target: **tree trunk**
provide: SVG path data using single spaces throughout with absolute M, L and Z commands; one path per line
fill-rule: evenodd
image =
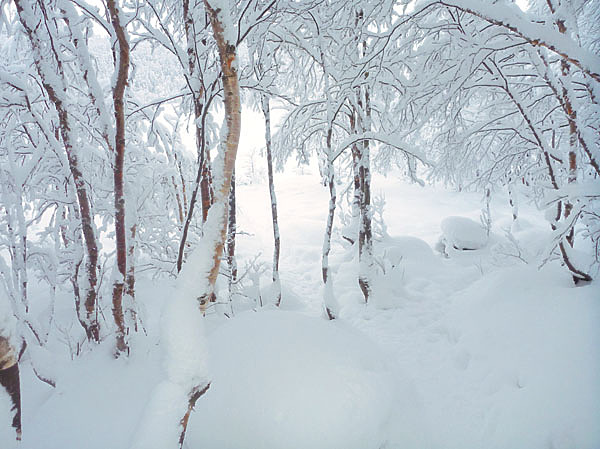
M 508 179 L 507 187 L 508 191 L 509 203 L 511 207 L 513 222 L 518 219 L 518 205 L 516 193 L 514 187 L 515 187 L 512 178 Z
M 204 123 L 205 107 L 202 100 L 202 96 L 204 92 L 201 81 L 198 77 L 200 73 L 196 66 L 198 59 L 194 18 L 190 11 L 189 0 L 183 0 L 183 8 L 184 26 L 186 34 L 188 63 L 188 86 L 191 92 L 194 105 L 194 119 L 197 149 L 199 156 L 200 165 L 198 179 L 199 183 L 202 209 L 202 223 L 206 222 L 208 211 L 212 203 L 214 194 L 212 187 L 210 154 L 205 145 Z
M 20 302 L 19 307 L 23 306 L 25 313 L 29 312 L 28 296 L 27 287 L 28 283 L 27 272 L 27 228 L 25 221 L 23 206 L 23 197 L 21 188 L 13 178 L 8 181 L 9 189 L 6 189 L 7 185 L 2 183 L 4 194 L 2 199 L 5 200 L 7 205 L 13 203 L 16 210 L 14 212 L 15 218 L 13 221 L 13 213 L 9 207 L 4 207 L 9 237 L 8 251 L 10 256 L 11 261 L 12 281 L 6 280 L 11 284 L 11 288 L 14 292 L 14 298 Z M 8 151 L 12 152 L 10 146 Z
M 576 115 L 568 90 L 568 85 L 572 84 L 572 80 L 570 72 L 570 64 L 567 59 L 561 59 L 561 76 L 559 77 L 560 95 L 557 87 L 551 82 L 549 68 L 547 62 L 542 58 L 543 63 L 546 65 L 547 72 L 544 77 L 558 99 L 567 118 L 569 126 L 569 131 L 568 174 L 568 183 L 577 183 L 577 155 L 576 151 L 578 142 L 580 143 L 584 151 L 590 159 L 590 163 L 595 170 L 597 174 L 600 173 L 599 167 L 591 153 L 583 136 L 579 131 L 577 126 Z M 568 250 L 565 246 L 564 241 L 560 241 L 559 247 L 563 261 L 572 274 L 573 281 L 576 285 L 581 281 L 589 282 L 593 278 L 588 274 L 576 268 L 568 254 Z M 561 34 L 566 34 L 567 30 L 564 18 L 555 17 L 554 21 L 558 29 Z M 572 248 L 574 245 L 574 228 L 575 224 L 574 221 L 565 239 L 568 245 Z M 566 202 L 562 208 L 565 221 L 571 214 L 573 206 L 570 202 Z M 546 1 L 553 15 L 557 12 L 555 6 L 551 0 Z M 560 218 L 561 205 L 559 201 L 558 209 L 557 222 Z M 553 138 L 552 147 L 555 145 L 553 132 Z M 547 164 L 551 163 L 547 159 Z M 552 225 L 554 230 L 556 225 Z
M 359 246 L 359 275 L 358 284 L 367 303 L 371 293 L 371 278 L 373 266 L 372 231 L 372 221 L 370 204 L 371 200 L 370 146 L 369 139 L 364 139 L 361 144 L 357 145 L 359 152 L 357 159 L 360 189 L 359 202 L 360 219 L 358 236 Z M 371 131 L 371 111 L 370 92 L 368 84 L 369 72 L 364 72 L 364 84 L 357 88 L 357 127 L 362 133 Z M 359 47 L 359 57 L 365 58 L 368 44 L 364 40 Z M 357 13 L 356 26 L 363 24 L 364 15 L 362 10 Z
M 276 306 L 279 306 L 281 302 L 281 288 L 279 270 L 280 246 L 280 235 L 278 223 L 277 204 L 277 200 L 274 185 L 272 154 L 271 123 L 269 100 L 266 95 L 261 95 L 261 104 L 263 113 L 265 120 L 265 138 L 269 188 L 271 204 L 272 224 L 273 228 L 274 244 L 273 261 L 272 278 L 275 289 L 276 301 Z
M 230 290 L 231 292 L 231 287 L 237 278 L 238 271 L 235 257 L 236 235 L 237 230 L 236 219 L 236 195 L 235 172 L 233 173 L 231 184 L 231 188 L 228 200 L 229 209 L 228 214 L 227 246 L 226 250 L 227 254 L 227 261 L 230 273 Z
M 179 244 L 178 256 L 176 264 L 178 274 L 182 269 L 185 252 L 185 247 L 193 215 L 197 201 L 197 197 L 201 181 L 202 171 L 202 161 L 200 161 L 199 164 L 194 188 L 190 199 L 190 203 L 183 228 L 181 238 Z
M 204 224 L 207 220 L 208 212 L 214 200 L 214 195 L 212 183 L 212 176 L 211 167 L 210 152 L 204 147 L 204 155 L 202 167 L 202 173 L 200 186 L 202 209 L 202 219 Z
M 60 85 L 67 85 L 61 61 L 51 54 L 44 53 L 42 49 L 47 49 L 46 41 L 53 40 L 51 36 L 37 35 L 46 29 L 38 18 L 42 16 L 33 11 L 30 3 L 22 0 L 14 0 L 20 20 L 28 36 L 34 55 L 34 62 L 41 79 L 42 84 L 57 112 L 60 125 L 60 133 L 67 157 L 69 168 L 75 187 L 79 207 L 79 211 L 87 256 L 86 267 L 87 282 L 84 305 L 86 310 L 84 327 L 89 340 L 99 342 L 99 325 L 97 313 L 97 292 L 98 248 L 95 227 L 88 194 L 85 182 L 74 147 L 77 138 L 73 134 L 71 119 L 64 103 L 63 92 Z
M 9 339 L 0 335 L 0 384 L 6 391 L 10 397 L 12 402 L 12 406 L 11 410 L 13 414 L 12 426 L 15 428 L 17 441 L 21 439 L 21 395 L 19 369 L 16 350 L 10 344 Z
M 359 142 L 353 144 L 351 149 L 353 174 L 353 195 L 351 208 L 352 214 L 352 229 L 354 234 L 352 237 L 352 245 L 358 240 L 358 230 L 360 226 L 360 219 L 361 215 L 360 211 L 361 197 L 361 179 L 359 169 L 361 157 L 361 152 L 359 148 Z M 357 132 L 356 125 L 356 111 L 353 111 L 350 115 L 350 125 L 351 133 L 355 134 Z
M 504 83 L 500 87 L 504 90 L 515 106 L 524 120 L 531 132 L 543 157 L 548 173 L 551 185 L 554 190 L 560 190 L 560 189 L 550 155 L 551 151 L 541 134 L 535 126 L 531 118 L 526 106 L 518 96 L 511 89 L 508 81 L 497 65 L 492 62 L 493 66 Z M 562 238 L 558 245 L 563 261 L 571 273 L 575 284 L 581 281 L 592 281 L 592 276 L 575 267 L 564 244 Z M 550 225 L 554 232 L 557 228 L 557 223 L 561 218 L 563 206 L 561 201 L 557 201 L 557 211 L 555 219 Z M 552 136 L 551 147 L 555 148 L 555 134 L 553 131 Z M 483 65 L 492 73 L 491 67 L 484 62 Z
M 214 193 L 210 154 L 206 146 L 205 122 L 209 106 L 214 96 L 204 98 L 207 104 L 203 103 L 203 96 L 207 92 L 202 84 L 201 71 L 196 69 L 196 63 L 198 62 L 197 45 L 206 45 L 205 39 L 196 42 L 194 18 L 190 11 L 189 0 L 183 0 L 183 12 L 187 43 L 188 67 L 189 72 L 185 75 L 188 86 L 193 98 L 194 108 L 196 145 L 199 163 L 194 188 L 192 192 L 180 242 L 177 263 L 177 272 L 181 271 L 185 253 L 185 247 L 194 210 L 200 193 L 200 204 L 203 224 L 207 221 L 209 210 L 214 201 Z M 217 81 L 215 80 L 211 86 L 210 92 L 213 92 Z
M 65 222 L 67 218 L 67 207 L 69 215 L 73 215 L 76 220 L 80 221 L 78 209 L 71 204 L 67 206 L 63 207 L 62 216 L 62 222 L 60 226 L 60 232 L 64 248 L 71 253 L 79 255 L 76 259 L 71 261 L 70 270 L 71 273 L 69 279 L 72 286 L 75 302 L 76 314 L 79 322 L 85 331 L 87 329 L 86 320 L 81 308 L 81 293 L 79 283 L 79 275 L 83 261 L 83 244 L 81 235 L 78 232 L 74 234 L 72 239 L 67 233 L 68 228 Z M 71 247 L 75 244 L 75 250 Z
M 111 22 L 117 38 L 118 52 L 113 48 L 113 55 L 117 69 L 116 82 L 113 91 L 113 98 L 115 122 L 115 142 L 114 146 L 115 158 L 113 173 L 114 179 L 115 221 L 116 254 L 118 274 L 114 280 L 113 289 L 112 312 L 117 329 L 116 336 L 116 356 L 129 351 L 125 337 L 126 331 L 123 310 L 123 295 L 127 274 L 127 252 L 125 214 L 124 175 L 125 135 L 125 114 L 124 95 L 128 77 L 130 49 L 125 30 L 120 21 L 119 10 L 114 0 L 107 0 L 107 6 L 110 13 Z
M 228 29 L 230 17 L 223 19 L 221 15 L 230 13 L 219 9 L 213 9 L 210 0 L 203 0 L 208 13 L 219 53 L 223 86 L 223 94 L 225 109 L 225 120 L 224 127 L 226 134 L 222 139 L 220 158 L 214 166 L 219 169 L 215 174 L 215 196 L 207 217 L 206 227 L 203 237 L 204 247 L 200 248 L 203 261 L 207 262 L 210 257 L 210 269 L 202 276 L 206 276 L 198 298 L 201 312 L 204 313 L 209 302 L 216 300 L 215 287 L 226 239 L 228 223 L 227 217 L 228 211 L 228 201 L 235 164 L 240 134 L 241 122 L 241 114 L 240 91 L 237 71 L 236 48 L 235 43 L 226 39 L 233 34 L 233 30 Z M 187 411 L 181 420 L 180 447 L 183 446 L 189 415 L 199 397 L 207 390 L 209 383 L 203 387 L 199 386 L 193 388 L 188 394 L 189 403 Z
M 134 223 L 130 228 L 130 233 L 128 253 L 128 267 L 125 287 L 126 307 L 126 313 L 129 317 L 130 324 L 133 325 L 134 331 L 138 332 L 138 319 L 135 302 L 135 265 L 136 243 L 137 224 Z
M 320 31 L 320 27 L 318 21 L 313 17 L 319 38 L 318 41 L 321 63 L 323 69 L 324 89 L 324 93 L 327 102 L 326 115 L 327 124 L 326 133 L 326 163 L 324 176 L 326 179 L 326 185 L 329 189 L 330 196 L 326 226 L 322 251 L 322 276 L 324 284 L 324 305 L 326 314 L 329 320 L 333 320 L 337 317 L 338 309 L 333 290 L 333 282 L 329 265 L 329 256 L 331 248 L 331 241 L 337 197 L 336 196 L 334 163 L 332 147 L 333 127 L 333 123 L 335 114 L 333 108 L 333 101 L 331 97 L 330 78 L 327 61 L 325 57 L 325 44 Z
M 360 157 L 359 142 L 356 142 L 351 145 L 352 186 L 353 190 L 351 202 L 350 218 L 350 222 L 341 236 L 353 246 L 358 240 L 358 233 L 360 217 L 360 209 L 361 187 L 359 171 L 359 163 Z M 348 114 L 350 134 L 353 135 L 357 134 L 356 121 L 356 109 L 354 106 Z
M 359 165 L 359 175 L 361 188 L 360 193 L 360 205 L 359 242 L 359 286 L 367 303 L 371 293 L 371 273 L 373 265 L 372 254 L 372 224 L 370 204 L 371 198 L 370 184 L 371 182 L 369 150 L 368 145 L 368 140 L 364 140 L 365 146 L 363 147 Z
M 322 276 L 324 284 L 324 298 L 325 310 L 328 318 L 332 320 L 336 318 L 337 310 L 335 310 L 335 300 L 333 294 L 333 285 L 329 270 L 329 255 L 331 247 L 331 239 L 336 206 L 336 194 L 334 170 L 333 163 L 329 160 L 328 165 L 327 184 L 330 195 L 328 213 L 322 253 Z
M 219 165 L 222 166 L 222 171 L 217 174 L 218 182 L 215 186 L 215 195 L 209 212 L 214 214 L 213 223 L 207 223 L 211 235 L 207 240 L 211 246 L 213 262 L 207 277 L 207 290 L 200 299 L 202 311 L 206 309 L 207 302 L 215 301 L 215 287 L 227 233 L 227 200 L 229 195 L 239 141 L 241 124 L 241 109 L 239 84 L 238 80 L 236 50 L 235 42 L 228 41 L 227 37 L 231 30 L 225 30 L 227 24 L 223 23 L 220 18 L 221 10 L 212 8 L 210 0 L 204 0 L 210 19 L 219 53 L 222 75 L 225 112 L 225 128 L 227 133 L 222 142 L 222 160 Z
M 368 302 L 371 292 L 370 278 L 373 265 L 372 246 L 372 224 L 370 204 L 371 200 L 370 146 L 368 138 L 362 141 L 362 148 L 358 144 L 359 150 L 358 164 L 359 182 L 360 187 L 359 204 L 360 218 L 358 235 L 359 249 L 359 276 L 358 283 L 366 302 Z M 360 93 L 358 104 L 359 104 L 359 129 L 363 132 L 370 131 L 371 126 L 370 121 L 370 106 L 369 91 L 367 87 L 363 88 Z

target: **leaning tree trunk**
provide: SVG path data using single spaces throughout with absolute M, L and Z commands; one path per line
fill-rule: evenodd
M 0 385 L 7 392 L 11 399 L 12 405 L 11 409 L 13 416 L 12 425 L 16 432 L 16 439 L 21 440 L 21 398 L 20 379 L 17 353 L 10 343 L 9 338 L 0 335 Z
M 240 135 L 241 121 L 240 91 L 237 71 L 236 48 L 233 30 L 229 28 L 230 21 L 229 12 L 213 7 L 210 0 L 203 0 L 208 14 L 219 53 L 225 112 L 225 122 L 222 128 L 223 134 L 219 154 L 213 166 L 214 200 L 208 214 L 200 244 L 193 254 L 194 264 L 182 282 L 185 287 L 178 298 L 167 305 L 166 346 L 170 349 L 166 371 L 167 379 L 159 384 L 143 418 L 143 432 L 138 432 L 134 439 L 133 447 L 137 449 L 162 448 L 161 442 L 157 440 L 172 429 L 173 418 L 177 416 L 179 427 L 179 447 L 183 447 L 188 422 L 195 403 L 210 388 L 210 381 L 206 380 L 204 364 L 197 364 L 197 358 L 206 354 L 197 354 L 191 358 L 188 350 L 180 351 L 180 341 L 186 341 L 190 337 L 201 338 L 199 328 L 201 321 L 194 321 L 190 313 L 204 313 L 208 304 L 215 299 L 215 287 L 227 234 L 228 220 L 228 200 Z M 197 298 L 189 298 L 190 285 L 194 281 L 197 286 Z M 194 348 L 202 341 L 192 341 Z M 178 317 L 181 313 L 187 314 L 183 320 Z M 215 1 L 218 6 L 229 4 Z M 170 404 L 165 411 L 165 400 Z M 185 397 L 187 404 L 181 403 Z
M 236 44 L 232 37 L 234 30 L 228 29 L 230 18 L 222 16 L 227 13 L 218 8 L 214 8 L 210 0 L 204 0 L 219 53 L 223 86 L 223 95 L 225 110 L 225 120 L 224 127 L 226 134 L 222 139 L 220 154 L 214 165 L 214 198 L 208 214 L 202 239 L 205 244 L 199 251 L 203 251 L 203 259 L 210 258 L 210 262 L 202 266 L 209 266 L 208 271 L 202 274 L 205 278 L 198 297 L 200 309 L 204 313 L 209 303 L 216 300 L 215 290 L 221 259 L 226 241 L 228 222 L 228 201 L 239 141 L 241 125 L 241 114 L 240 91 L 237 70 Z M 189 417 L 194 406 L 199 397 L 208 389 L 210 384 L 203 386 L 195 386 L 188 394 L 188 409 L 181 421 L 182 429 L 180 439 L 180 444 L 182 448 Z
M 74 123 L 71 119 L 64 96 L 63 86 L 68 85 L 61 61 L 56 54 L 51 54 L 47 44 L 50 37 L 43 34 L 43 30 L 48 29 L 41 22 L 45 20 L 43 15 L 34 11 L 30 2 L 21 0 L 14 0 L 20 21 L 24 28 L 31 44 L 36 68 L 49 99 L 54 106 L 58 114 L 60 133 L 67 157 L 69 169 L 74 182 L 79 208 L 79 214 L 87 254 L 86 269 L 87 281 L 84 304 L 85 308 L 85 317 L 80 319 L 89 340 L 99 342 L 99 324 L 97 310 L 97 297 L 98 245 L 91 207 L 85 181 L 74 146 L 77 140 L 73 130 Z
M 278 222 L 277 205 L 277 200 L 274 185 L 272 155 L 271 122 L 269 99 L 264 93 L 261 97 L 261 104 L 263 113 L 265 120 L 265 138 L 269 188 L 271 203 L 272 224 L 273 228 L 274 244 L 272 278 L 275 289 L 276 300 L 276 304 L 279 308 L 281 301 L 281 287 L 279 271 L 280 245 L 280 235 Z
M 124 95 L 128 77 L 130 49 L 125 30 L 120 21 L 119 10 L 114 0 L 107 0 L 107 6 L 110 13 L 111 22 L 117 38 L 118 51 L 112 50 L 117 70 L 116 82 L 113 91 L 113 98 L 115 122 L 115 142 L 114 146 L 115 158 L 113 173 L 114 182 L 116 253 L 118 275 L 114 278 L 112 307 L 113 317 L 117 328 L 116 337 L 116 356 L 129 351 L 125 337 L 126 331 L 123 310 L 123 296 L 127 275 L 127 253 L 125 216 L 124 173 L 125 138 L 125 114 Z
M 183 226 L 182 233 L 179 244 L 178 256 L 176 264 L 178 274 L 182 269 L 189 230 L 193 217 L 198 198 L 198 193 L 199 193 L 202 180 L 202 169 L 204 162 L 204 152 L 205 142 L 203 133 L 202 132 L 200 146 L 198 150 L 198 167 L 194 187 L 191 196 L 189 206 L 184 224 Z

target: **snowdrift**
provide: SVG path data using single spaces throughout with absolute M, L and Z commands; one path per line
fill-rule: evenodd
M 212 383 L 211 388 L 198 404 L 191 420 L 188 443 L 190 447 L 245 449 L 377 449 L 381 447 L 386 434 L 385 429 L 394 399 L 393 379 L 377 346 L 362 334 L 340 323 L 283 311 L 269 311 L 257 313 L 248 312 L 228 322 L 214 332 L 210 339 Z
M 441 243 L 447 247 L 451 247 L 457 250 L 476 250 L 485 247 L 488 241 L 488 237 L 484 228 L 478 223 L 466 217 L 455 216 L 445 217 L 441 224 L 442 234 Z

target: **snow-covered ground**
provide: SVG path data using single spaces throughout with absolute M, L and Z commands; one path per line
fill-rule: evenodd
M 269 274 L 272 246 L 268 189 L 264 182 L 238 186 L 238 221 L 242 233 L 237 244 L 240 273 L 258 252 L 267 269 L 251 289 L 251 271 L 246 277 L 246 292 L 261 292 L 262 307 L 241 296 L 234 305 L 232 319 L 215 312 L 206 317 L 211 388 L 198 402 L 190 421 L 185 447 L 255 449 L 315 448 L 400 449 L 418 448 L 459 449 L 596 449 L 600 448 L 600 295 L 598 282 L 574 289 L 567 273 L 554 263 L 540 269 L 523 261 L 534 260 L 549 230 L 540 213 L 521 204 L 519 227 L 513 226 L 515 238 L 522 244 L 520 254 L 504 233 L 512 225 L 508 201 L 500 195 L 493 199 L 493 230 L 484 249 L 465 252 L 453 251 L 448 259 L 433 250 L 442 234 L 440 224 L 446 216 L 463 216 L 479 222 L 481 196 L 407 184 L 394 175 L 374 177 L 373 195 L 385 198 L 386 236 L 375 246 L 379 268 L 369 306 L 361 302 L 355 253 L 337 233 L 334 237 L 331 259 L 335 295 L 340 305 L 340 319 L 330 323 L 323 319 L 320 257 L 328 197 L 317 176 L 309 172 L 276 176 L 281 232 L 282 311 L 269 304 Z M 163 305 L 173 299 L 176 281 L 139 281 L 138 301 L 143 304 L 147 336 L 135 336 L 130 359 L 112 360 L 110 342 L 73 360 L 54 360 L 51 367 L 58 384 L 54 390 L 36 379 L 26 362 L 23 366 L 23 449 L 128 449 L 153 390 L 163 376 L 159 322 Z M 221 308 L 231 316 L 229 305 Z

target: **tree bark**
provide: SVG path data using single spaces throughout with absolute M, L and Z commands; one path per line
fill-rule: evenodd
M 277 205 L 277 201 L 274 184 L 273 166 L 272 157 L 271 122 L 269 99 L 264 93 L 261 97 L 261 105 L 265 121 L 265 132 L 266 152 L 270 198 L 274 243 L 272 278 L 275 289 L 276 302 L 276 306 L 280 307 L 281 299 L 281 287 L 279 271 L 280 245 L 280 235 L 278 223 Z
M 202 223 L 206 222 L 208 211 L 212 203 L 214 194 L 212 187 L 210 154 L 205 145 L 204 124 L 203 114 L 205 106 L 202 99 L 204 90 L 198 77 L 199 72 L 197 68 L 198 56 L 196 38 L 194 17 L 190 10 L 189 0 L 183 0 L 183 10 L 184 26 L 186 34 L 188 63 L 188 85 L 191 92 L 194 106 L 194 122 L 197 148 L 200 164 L 198 177 L 200 192 L 202 211 Z
M 12 406 L 11 410 L 13 415 L 12 425 L 16 432 L 16 439 L 21 441 L 21 395 L 19 369 L 16 350 L 10 344 L 9 339 L 0 335 L 0 384 L 6 391 L 10 397 L 12 402 Z
M 204 224 L 207 220 L 208 212 L 214 200 L 214 193 L 212 183 L 212 175 L 210 153 L 206 148 L 203 148 L 204 153 L 200 186 L 202 209 L 202 220 Z
M 125 297 L 127 298 L 126 309 L 126 313 L 129 317 L 130 322 L 136 333 L 138 330 L 138 318 L 135 303 L 135 264 L 136 242 L 137 224 L 134 223 L 130 228 L 130 235 L 128 253 L 128 266 L 125 289 Z
M 116 356 L 129 351 L 128 345 L 125 339 L 126 330 L 123 309 L 123 295 L 127 274 L 127 253 L 125 215 L 124 174 L 125 136 L 125 114 L 124 95 L 128 80 L 130 50 L 126 32 L 120 20 L 119 13 L 115 0 L 107 0 L 106 4 L 110 13 L 111 22 L 117 38 L 118 52 L 113 49 L 113 54 L 117 70 L 117 77 L 113 92 L 113 98 L 115 122 L 115 159 L 113 172 L 114 184 L 116 254 L 118 275 L 114 278 L 112 307 L 113 317 L 117 328 L 116 337 Z
M 218 169 L 215 174 L 215 196 L 207 217 L 206 229 L 203 238 L 206 246 L 201 249 L 203 257 L 210 258 L 211 265 L 208 271 L 204 273 L 205 279 L 198 299 L 201 312 L 205 312 L 208 303 L 216 300 L 215 287 L 227 234 L 228 220 L 228 201 L 235 164 L 240 135 L 241 123 L 241 108 L 240 91 L 237 71 L 236 44 L 226 38 L 233 34 L 233 30 L 227 29 L 231 17 L 221 17 L 230 12 L 212 8 L 210 0 L 203 0 L 209 16 L 219 54 L 225 111 L 225 121 L 224 126 L 226 134 L 222 140 L 220 159 L 216 165 Z M 180 422 L 182 428 L 179 444 L 183 446 L 189 415 L 196 401 L 209 387 L 210 383 L 203 386 L 194 387 L 188 394 L 189 402 L 187 411 Z
M 366 302 L 368 302 L 371 292 L 371 274 L 373 266 L 372 231 L 372 224 L 370 202 L 371 204 L 370 144 L 368 139 L 363 139 L 361 149 L 359 143 L 358 167 L 360 191 L 359 200 L 360 217 L 358 238 L 359 244 L 359 276 L 358 283 Z M 358 87 L 358 98 L 357 125 L 361 132 L 366 132 L 371 131 L 371 115 L 370 92 L 367 83 L 369 72 L 364 73 L 365 85 Z M 365 57 L 367 45 L 365 40 L 361 46 L 362 48 L 361 57 Z M 363 11 L 358 14 L 358 22 L 363 22 Z
M 45 28 L 40 21 L 33 23 L 32 19 L 39 15 L 34 12 L 28 2 L 21 0 L 15 0 L 18 15 L 32 46 L 35 65 L 42 82 L 43 87 L 57 112 L 60 126 L 60 133 L 67 157 L 70 172 L 73 178 L 79 207 L 79 211 L 87 256 L 86 267 L 87 282 L 84 305 L 86 310 L 86 315 L 83 323 L 88 340 L 99 342 L 99 325 L 97 313 L 97 292 L 98 248 L 95 227 L 86 185 L 73 144 L 78 140 L 73 135 L 71 119 L 62 98 L 63 93 L 56 80 L 60 80 L 60 85 L 67 85 L 62 63 L 56 54 L 43 54 L 42 49 L 48 47 L 41 42 L 54 39 L 51 35 L 43 36 L 38 34 Z M 55 76 L 51 76 L 46 70 L 51 68 Z
M 353 176 L 353 195 L 351 208 L 352 214 L 352 228 L 354 235 L 352 236 L 351 243 L 354 244 L 358 239 L 357 232 L 360 226 L 359 224 L 361 215 L 360 211 L 361 197 L 361 180 L 359 170 L 361 156 L 361 152 L 359 148 L 359 142 L 353 143 L 351 148 Z M 356 121 L 356 110 L 349 114 L 350 124 L 350 129 L 352 134 L 357 134 Z
M 232 31 L 226 29 L 227 25 L 220 16 L 224 12 L 219 9 L 213 9 L 209 0 L 203 0 L 209 15 L 213 32 L 219 53 L 222 74 L 226 135 L 222 143 L 222 171 L 217 174 L 219 183 L 215 186 L 215 196 L 209 211 L 212 213 L 214 208 L 214 222 L 209 224 L 218 226 L 218 233 L 214 235 L 214 240 L 210 242 L 213 262 L 207 277 L 207 291 L 201 295 L 200 300 L 201 310 L 205 310 L 208 303 L 216 301 L 215 292 L 215 287 L 227 233 L 227 201 L 231 187 L 231 183 L 240 136 L 241 122 L 241 108 L 240 91 L 237 70 L 237 63 L 235 42 L 228 41 L 226 36 Z
M 329 263 L 329 256 L 331 248 L 331 241 L 337 198 L 336 194 L 335 181 L 334 156 L 332 151 L 333 123 L 335 114 L 333 110 L 333 101 L 331 97 L 330 82 L 330 74 L 328 64 L 325 55 L 325 44 L 321 32 L 319 23 L 314 16 L 313 19 L 318 37 L 318 42 L 324 82 L 324 93 L 327 102 L 326 107 L 326 150 L 325 155 L 326 161 L 324 177 L 326 178 L 325 185 L 328 187 L 330 195 L 327 218 L 322 251 L 322 276 L 324 284 L 324 307 L 328 319 L 333 321 L 337 316 L 338 309 L 333 290 L 333 281 L 330 270 Z
M 183 15 L 187 42 L 188 72 L 186 79 L 189 88 L 192 95 L 194 107 L 196 148 L 198 156 L 198 165 L 194 188 L 192 192 L 180 241 L 177 262 L 177 272 L 180 273 L 183 263 L 187 239 L 194 211 L 200 194 L 200 203 L 203 225 L 206 221 L 209 209 L 213 202 L 214 193 L 212 185 L 212 181 L 210 155 L 206 143 L 206 138 L 204 130 L 206 116 L 213 97 L 208 98 L 205 105 L 203 101 L 205 90 L 202 85 L 196 65 L 198 61 L 197 45 L 195 31 L 195 24 L 193 15 L 190 10 L 189 0 L 183 0 Z M 202 40 L 202 45 L 207 44 Z
M 327 184 L 330 196 L 326 226 L 324 237 L 322 256 L 322 276 L 324 284 L 324 297 L 325 309 L 328 319 L 332 320 L 336 318 L 336 312 L 333 308 L 333 285 L 329 270 L 329 255 L 331 247 L 331 240 L 337 199 L 336 194 L 334 170 L 333 163 L 329 160 L 327 168 L 329 172 L 327 176 Z
M 238 271 L 235 257 L 236 237 L 237 228 L 236 219 L 236 195 L 235 172 L 232 176 L 231 187 L 228 202 L 228 223 L 226 253 L 227 251 L 227 261 L 230 273 L 230 288 L 237 278 Z

